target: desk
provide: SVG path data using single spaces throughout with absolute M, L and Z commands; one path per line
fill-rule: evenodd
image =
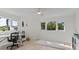
M 4 41 L 7 37 L 10 37 L 10 35 L 0 35 L 0 42 Z M 5 39 L 2 39 L 3 38 Z
M 9 35 L 0 35 L 0 46 L 5 45 L 9 42 L 6 41 L 6 43 L 2 42 L 8 39 L 6 38 L 11 36 Z M 24 34 L 19 34 L 19 37 L 18 44 L 23 45 L 22 42 L 22 38 L 20 37 Z
M 0 38 L 10 37 L 10 35 L 0 35 Z

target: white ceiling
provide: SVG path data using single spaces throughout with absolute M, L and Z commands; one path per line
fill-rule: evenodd
M 33 14 L 34 13 L 35 14 L 37 12 L 38 8 L 0 8 L 0 11 L 8 12 L 9 13 L 17 15 L 24 16 L 28 14 Z M 73 13 L 74 13 L 75 9 L 76 8 L 41 8 L 41 11 L 45 14 L 51 14 L 52 12 L 53 16 L 55 14 L 65 13 L 64 14 L 68 13 L 66 14 Z

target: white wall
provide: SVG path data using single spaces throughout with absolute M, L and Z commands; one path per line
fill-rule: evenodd
M 77 33 L 79 33 L 79 9 L 77 9 L 76 12 L 76 25 Z
M 26 16 L 21 17 L 21 20 L 23 20 L 25 25 L 26 26 L 22 27 L 23 28 L 21 29 L 26 31 L 26 37 L 30 37 L 32 40 L 36 40 L 39 39 L 40 35 L 39 37 L 40 27 L 40 21 L 39 23 L 40 19 L 37 15 L 31 14 L 29 14 Z M 27 23 L 27 27 L 26 25 Z
M 64 16 L 58 16 L 54 18 L 52 18 L 52 15 L 53 14 L 44 16 L 34 15 L 35 14 L 31 15 L 33 14 L 29 15 L 25 17 L 21 18 L 25 21 L 23 22 L 27 22 L 25 23 L 29 25 L 24 27 L 26 28 L 24 28 L 26 31 L 27 36 L 31 37 L 32 40 L 36 40 L 39 39 L 44 40 L 53 41 L 64 42 L 71 43 L 72 42 L 71 39 L 72 41 L 72 36 L 75 31 L 75 19 L 74 21 L 75 17 L 74 14 L 72 14 Z M 59 20 L 62 19 L 65 21 L 65 31 L 53 31 L 41 30 L 41 22 L 46 22 L 55 20 Z
M 46 22 L 50 21 L 59 20 L 63 19 L 64 21 L 65 26 L 64 24 L 65 28 L 65 30 L 63 31 L 49 31 L 47 30 L 43 31 L 45 30 L 40 30 L 40 39 L 52 41 L 57 41 L 63 43 L 65 42 L 70 43 L 72 42 L 72 36 L 75 31 L 75 27 L 74 24 L 75 26 L 74 20 L 74 18 L 75 20 L 74 15 L 68 15 L 70 16 L 66 16 L 62 17 L 60 16 L 56 18 L 45 18 L 43 21 L 43 18 L 40 22 L 46 21 Z

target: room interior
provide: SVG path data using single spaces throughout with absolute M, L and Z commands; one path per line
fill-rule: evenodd
M 78 50 L 79 48 L 79 22 L 78 24 L 79 20 L 79 9 L 77 8 L 0 8 L 0 50 Z M 10 39 L 15 36 L 11 36 L 12 33 L 14 33 L 17 32 L 20 34 L 16 35 L 14 34 L 17 39 L 14 40 L 10 40 Z M 7 49 L 8 46 L 11 49 Z M 17 44 L 15 41 L 17 40 Z

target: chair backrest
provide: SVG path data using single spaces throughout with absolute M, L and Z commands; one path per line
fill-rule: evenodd
M 10 39 L 7 41 L 17 43 L 17 41 L 19 38 L 19 32 L 13 32 L 12 34 L 11 32 Z

